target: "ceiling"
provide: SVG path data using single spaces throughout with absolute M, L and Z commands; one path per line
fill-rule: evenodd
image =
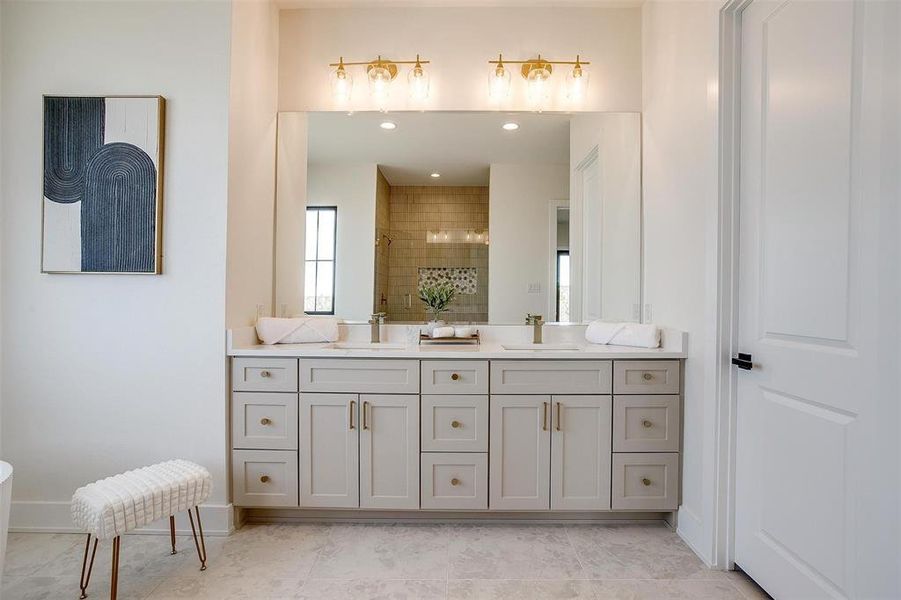
M 454 8 L 458 7 L 481 8 L 508 7 L 515 8 L 547 7 L 556 8 L 607 8 L 636 7 L 641 6 L 644 0 L 276 0 L 274 4 L 284 9 L 311 8 L 393 8 L 397 7 L 416 8 Z
M 377 163 L 390 185 L 448 185 L 459 186 L 488 185 L 490 163 L 511 164 L 569 164 L 569 115 L 544 113 L 464 112 L 430 112 L 357 113 L 351 114 L 332 112 L 309 113 L 308 144 L 308 159 L 311 164 L 350 163 Z M 517 131 L 506 131 L 500 126 L 511 121 L 521 125 Z M 396 130 L 386 131 L 379 126 L 384 120 L 397 124 Z M 441 178 L 429 177 L 432 172 L 440 172 Z

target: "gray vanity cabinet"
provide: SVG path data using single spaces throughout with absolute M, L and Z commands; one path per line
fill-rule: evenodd
M 353 508 L 359 506 L 359 394 L 309 393 L 300 394 L 300 505 L 306 507 Z

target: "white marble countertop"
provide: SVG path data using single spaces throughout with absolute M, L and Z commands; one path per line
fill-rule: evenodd
M 509 360 L 532 359 L 584 360 L 589 359 L 682 359 L 686 357 L 684 332 L 669 329 L 663 329 L 662 346 L 655 349 L 589 344 L 584 339 L 584 326 L 545 327 L 545 344 L 535 345 L 534 349 L 518 350 L 505 349 L 504 345 L 530 346 L 532 327 L 522 326 L 480 326 L 483 341 L 477 345 L 445 345 L 418 343 L 418 326 L 390 325 L 382 325 L 383 344 L 369 345 L 369 325 L 341 325 L 340 340 L 335 343 L 320 343 L 264 345 L 259 343 L 252 327 L 228 330 L 227 355 L 245 357 L 356 358 L 469 359 L 505 359 Z

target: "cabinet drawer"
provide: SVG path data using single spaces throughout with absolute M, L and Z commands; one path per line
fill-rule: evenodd
M 300 359 L 300 390 L 306 392 L 382 393 L 399 394 L 419 394 L 419 360 L 393 359 Z
M 488 452 L 488 395 L 481 396 L 431 395 L 421 397 L 421 451 L 464 452 Z
M 234 391 L 257 391 L 296 392 L 298 388 L 298 359 L 248 358 L 232 358 L 232 385 Z
M 492 394 L 611 394 L 612 365 L 611 361 L 593 360 L 566 360 L 554 361 L 526 360 L 506 361 L 491 361 L 490 367 L 491 373 L 490 386 Z
M 678 506 L 678 487 L 679 453 L 613 453 L 612 501 L 612 510 L 675 510 Z
M 421 508 L 426 509 L 437 509 L 452 510 L 463 509 L 486 510 L 488 506 L 488 494 L 487 453 L 431 453 L 421 455 Z
M 298 441 L 298 397 L 296 393 L 262 393 L 234 392 L 232 400 L 231 419 L 232 429 L 232 446 L 237 449 L 263 449 L 296 450 Z
M 680 390 L 680 361 L 659 360 L 643 361 L 614 361 L 614 382 L 613 393 L 618 394 L 678 394 Z
M 678 395 L 635 395 L 635 396 L 614 396 L 613 443 L 614 452 L 678 452 L 680 445 L 680 399 Z
M 421 362 L 421 394 L 488 394 L 488 361 L 435 360 Z
M 232 455 L 233 497 L 235 506 L 254 507 L 298 507 L 298 464 L 296 451 L 248 450 L 233 450 Z

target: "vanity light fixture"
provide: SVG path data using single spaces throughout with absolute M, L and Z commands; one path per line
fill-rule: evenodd
M 550 80 L 553 73 L 554 65 L 572 65 L 572 69 L 567 76 L 567 97 L 572 101 L 577 102 L 583 99 L 587 91 L 588 77 L 587 69 L 583 68 L 591 63 L 581 60 L 578 54 L 575 61 L 558 61 L 545 59 L 539 54 L 536 58 L 525 60 L 504 60 L 501 54 L 496 60 L 488 61 L 492 68 L 489 78 L 489 94 L 492 99 L 496 100 L 509 95 L 510 83 L 510 74 L 506 64 L 519 64 L 521 76 L 526 80 L 528 98 L 533 107 L 540 112 L 550 97 L 551 89 L 551 84 Z
M 497 61 L 491 61 L 494 66 L 489 75 L 489 97 L 496 102 L 501 102 L 509 96 L 511 79 L 510 71 L 506 68 L 501 53 Z
M 395 123 L 391 121 L 384 121 L 380 123 L 379 127 L 383 129 L 384 130 L 389 130 L 387 131 L 395 130 L 397 127 L 396 123 Z
M 349 100 L 352 87 L 352 78 L 346 67 L 359 66 L 365 66 L 369 85 L 370 94 L 379 110 L 386 112 L 389 98 L 391 85 L 397 75 L 399 65 L 405 64 L 413 65 L 408 77 L 409 90 L 411 98 L 417 101 L 425 100 L 428 96 L 429 90 L 429 76 L 423 66 L 431 62 L 427 60 L 422 60 L 418 54 L 415 60 L 394 61 L 383 58 L 379 55 L 374 61 L 360 62 L 345 62 L 341 56 L 338 63 L 332 63 L 328 66 L 335 68 L 330 74 L 331 89 L 336 102 L 343 103 Z
M 353 84 L 353 77 L 346 69 L 343 61 L 343 57 L 340 57 L 336 69 L 330 75 L 330 85 L 333 96 L 338 104 L 344 104 L 350 101 Z
M 518 130 L 520 127 L 519 123 L 513 122 L 507 122 L 502 125 L 502 129 L 506 130 L 507 131 L 514 131 Z

